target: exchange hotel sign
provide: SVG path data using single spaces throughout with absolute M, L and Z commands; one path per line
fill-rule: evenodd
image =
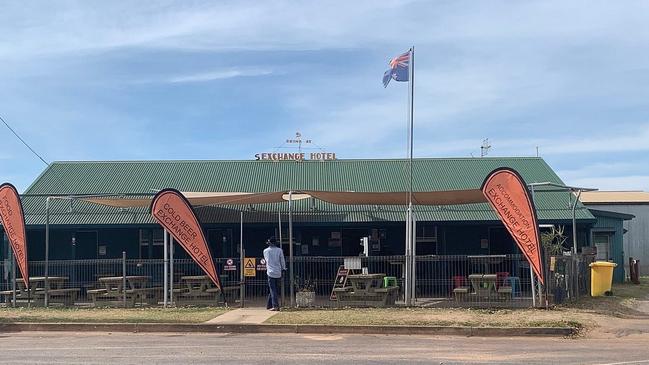
M 308 159 L 313 160 L 336 160 L 336 153 L 320 152 L 313 152 L 308 154 L 304 153 L 259 153 L 255 154 L 255 160 L 272 160 L 274 161 L 287 160 L 304 161 L 308 155 Z

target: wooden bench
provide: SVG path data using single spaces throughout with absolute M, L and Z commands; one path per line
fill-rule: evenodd
M 79 288 L 61 288 L 57 289 L 48 289 L 48 303 L 60 303 L 67 306 L 73 306 L 80 290 Z M 34 292 L 34 297 L 35 303 L 44 304 L 45 294 L 45 290 L 38 290 Z
M 470 291 L 470 287 L 466 286 L 459 286 L 461 287 L 454 288 L 453 291 L 456 302 L 457 301 L 465 300 L 467 297 Z
M 86 291 L 91 299 L 94 307 L 102 307 L 111 306 L 115 307 L 124 306 L 124 292 L 110 292 L 106 289 L 91 289 Z M 139 295 L 133 290 L 126 290 L 126 307 L 134 307 L 137 299 Z

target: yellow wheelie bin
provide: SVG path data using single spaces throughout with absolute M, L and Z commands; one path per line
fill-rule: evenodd
M 602 261 L 595 261 L 589 265 L 591 269 L 591 296 L 602 296 L 611 291 L 613 275 L 613 269 L 618 265 L 610 262 Z

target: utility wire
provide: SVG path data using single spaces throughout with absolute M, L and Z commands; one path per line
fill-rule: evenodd
M 0 121 L 2 121 L 5 126 L 21 141 L 23 145 L 24 145 L 36 156 L 46 165 L 49 166 L 49 163 L 34 150 L 11 126 L 0 116 Z

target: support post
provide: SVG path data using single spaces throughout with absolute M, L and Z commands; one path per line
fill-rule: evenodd
M 289 269 L 290 291 L 290 299 L 291 307 L 295 307 L 295 298 L 294 277 L 293 238 L 292 200 L 293 191 L 289 191 L 289 213 L 288 217 L 289 233 Z
M 127 306 L 127 301 L 126 294 L 127 290 L 126 283 L 126 253 L 124 250 L 122 253 L 122 279 L 123 299 L 123 305 L 125 309 Z
M 166 308 L 168 304 L 168 234 L 165 228 L 163 232 L 163 292 L 164 290 L 163 299 L 163 307 Z
M 282 211 L 278 211 L 278 230 L 279 246 L 282 250 L 283 253 L 282 229 L 281 212 Z M 285 305 L 283 304 L 286 303 L 285 296 L 285 281 L 283 278 L 281 281 L 281 295 L 282 301 L 281 305 Z
M 49 300 L 49 295 L 48 291 L 49 287 L 49 249 L 50 227 L 50 205 L 51 197 L 46 197 L 46 215 L 45 238 L 45 262 L 44 275 L 45 279 L 44 284 L 44 306 L 48 308 Z
M 243 210 L 240 213 L 240 245 L 239 249 L 240 253 L 240 307 L 244 309 L 245 293 L 245 288 L 244 261 L 245 257 L 243 241 Z

